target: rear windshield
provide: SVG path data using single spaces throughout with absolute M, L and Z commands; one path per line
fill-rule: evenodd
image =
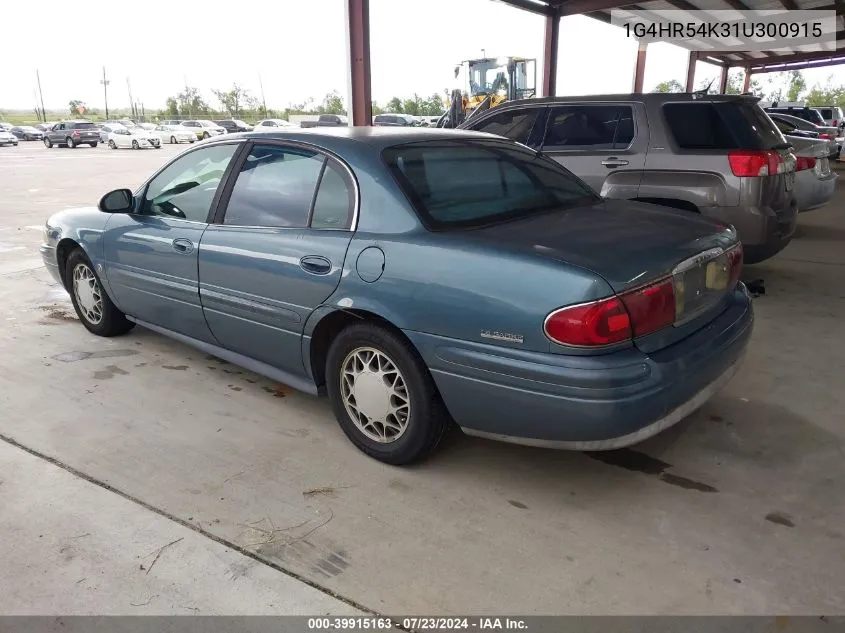
M 397 181 L 416 209 L 425 225 L 432 230 L 473 228 L 597 201 L 598 197 L 590 188 L 555 162 L 528 149 L 506 142 L 462 139 L 413 143 L 389 148 L 384 151 L 384 159 Z
M 734 149 L 765 150 L 788 147 L 782 134 L 759 106 L 742 100 L 719 102 L 697 102 L 671 103 L 663 106 L 664 116 L 677 144 L 681 149 L 692 150 L 730 150 Z
M 86 123 L 75 123 L 73 126 L 74 129 L 94 129 L 96 126 L 92 123 L 88 122 Z

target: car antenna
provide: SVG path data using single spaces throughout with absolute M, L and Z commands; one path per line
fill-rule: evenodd
M 698 90 L 693 92 L 693 98 L 699 98 L 707 95 L 712 85 L 715 80 L 711 80 L 706 86 Z

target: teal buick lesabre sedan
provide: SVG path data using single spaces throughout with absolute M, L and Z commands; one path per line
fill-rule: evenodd
M 751 298 L 739 280 L 743 249 L 733 228 L 687 213 L 629 201 L 604 200 L 556 162 L 519 144 L 488 134 L 449 130 L 354 127 L 225 135 L 183 152 L 134 192 L 123 188 L 103 195 L 97 208 L 66 210 L 48 218 L 42 252 L 46 267 L 68 291 L 83 326 L 98 336 L 124 335 L 137 324 L 311 394 L 327 394 L 341 428 L 358 448 L 378 460 L 400 465 L 429 455 L 452 424 L 471 434 L 518 443 L 583 450 L 607 450 L 636 443 L 680 421 L 710 398 L 736 372 L 753 330 Z

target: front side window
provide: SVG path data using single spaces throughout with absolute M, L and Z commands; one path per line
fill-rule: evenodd
M 499 135 L 524 144 L 528 142 L 531 132 L 542 109 L 538 108 L 523 110 L 511 110 L 498 113 L 486 119 L 472 130 Z
M 325 158 L 317 153 L 309 150 L 268 145 L 255 145 L 245 160 L 235 183 L 225 214 L 224 223 L 228 225 L 288 228 L 304 227 L 308 225 L 308 218 L 317 184 L 323 169 Z
M 472 228 L 596 202 L 600 198 L 586 185 L 556 162 L 521 146 L 506 141 L 461 139 L 452 141 L 439 141 L 412 143 L 389 148 L 383 154 L 389 168 L 427 227 L 433 230 Z
M 238 147 L 238 144 L 224 144 L 207 147 L 189 152 L 172 163 L 152 180 L 146 190 L 142 204 L 142 213 L 206 223 L 217 190 L 221 183 L 227 167 Z
M 625 105 L 566 105 L 555 107 L 551 110 L 544 134 L 544 149 L 585 150 L 610 150 L 627 148 L 633 140 L 634 131 L 633 124 L 633 112 L 631 106 Z

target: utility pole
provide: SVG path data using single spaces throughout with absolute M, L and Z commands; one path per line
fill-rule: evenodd
M 188 107 L 189 117 L 193 118 L 192 105 L 190 98 L 187 79 L 187 75 L 184 75 L 185 93 L 185 99 Z
M 264 118 L 267 118 L 268 114 L 267 115 L 267 110 L 265 97 L 262 80 L 260 72 L 259 72 L 258 76 L 261 93 L 263 109 L 264 113 Z
M 36 69 L 36 73 L 38 89 L 39 94 L 40 98 L 41 108 L 42 115 L 45 123 L 47 122 L 46 111 L 44 107 L 43 94 L 41 87 L 40 76 L 38 69 Z
M 109 115 L 107 93 L 107 89 L 109 82 L 106 77 L 106 71 L 103 65 L 103 79 L 99 81 L 103 85 L 104 91 L 105 113 L 106 120 L 109 120 Z
M 127 77 L 126 80 L 128 90 L 130 107 L 131 114 L 135 119 L 135 108 L 134 101 L 132 95 L 131 86 L 129 77 Z

